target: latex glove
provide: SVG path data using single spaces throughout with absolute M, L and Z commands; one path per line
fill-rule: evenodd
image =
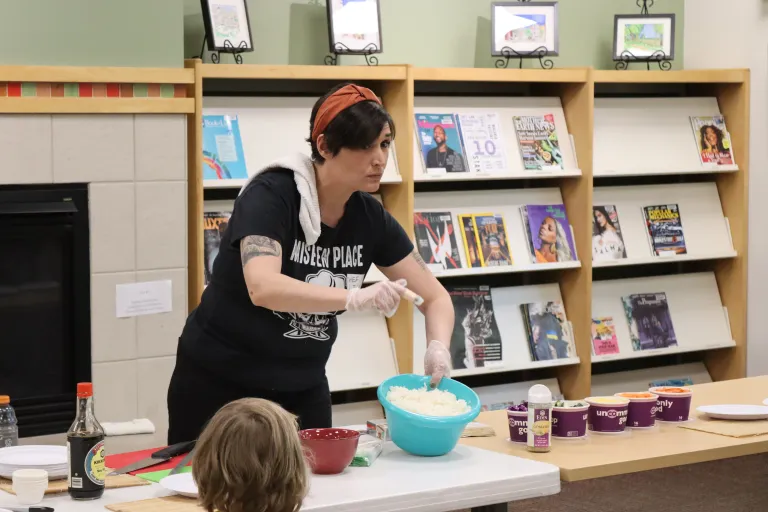
M 442 378 L 450 376 L 451 362 L 451 356 L 446 344 L 436 340 L 429 341 L 424 360 L 424 369 L 425 375 L 431 376 L 431 386 L 436 387 L 440 382 Z
M 400 303 L 400 299 L 406 290 L 406 282 L 403 278 L 395 282 L 385 280 L 364 288 L 354 289 L 349 290 L 347 295 L 346 306 L 346 311 L 358 311 L 377 310 L 383 313 L 388 318 L 394 315 Z

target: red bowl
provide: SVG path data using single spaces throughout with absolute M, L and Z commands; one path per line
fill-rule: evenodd
M 299 433 L 302 444 L 308 451 L 308 461 L 314 474 L 339 474 L 352 462 L 358 446 L 360 433 L 353 430 L 336 428 L 303 429 Z

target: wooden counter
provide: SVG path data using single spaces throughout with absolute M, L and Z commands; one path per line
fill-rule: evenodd
M 548 463 L 560 467 L 562 481 L 576 481 L 747 455 L 768 452 L 768 435 L 740 438 L 729 437 L 686 429 L 670 424 L 660 424 L 652 430 L 634 430 L 622 435 L 590 435 L 584 440 L 553 440 L 552 452 L 541 454 L 528 452 L 525 447 L 507 441 L 509 436 L 506 411 L 482 412 L 476 421 L 493 426 L 497 436 L 484 438 L 463 438 L 460 443 Z M 712 405 L 732 403 L 760 405 L 768 396 L 768 375 L 692 386 L 694 391 L 690 417 L 697 418 L 695 408 L 702 405 Z

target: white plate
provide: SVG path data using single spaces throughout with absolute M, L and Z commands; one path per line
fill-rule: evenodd
M 194 498 L 198 498 L 198 490 L 193 478 L 191 471 L 190 473 L 182 473 L 162 478 L 159 483 L 163 488 L 186 497 Z
M 7 447 L 0 449 L 0 465 L 5 466 L 10 466 L 18 468 L 25 468 L 32 467 L 45 469 L 46 467 L 55 468 L 62 466 L 66 467 L 67 463 L 67 449 L 63 446 L 26 445 L 22 446 Z
M 754 405 L 727 404 L 723 405 L 719 405 L 701 406 L 697 408 L 698 412 L 703 413 L 712 418 L 731 420 L 753 420 L 768 419 L 768 406 Z
M 764 400 L 763 403 L 764 404 L 768 406 L 768 398 Z

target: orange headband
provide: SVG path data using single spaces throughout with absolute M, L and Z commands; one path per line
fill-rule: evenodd
M 370 89 L 352 84 L 350 84 L 339 89 L 328 97 L 319 108 L 315 118 L 311 136 L 312 139 L 315 143 L 320 134 L 322 134 L 335 117 L 342 111 L 362 101 L 374 101 L 381 104 L 380 100 Z

